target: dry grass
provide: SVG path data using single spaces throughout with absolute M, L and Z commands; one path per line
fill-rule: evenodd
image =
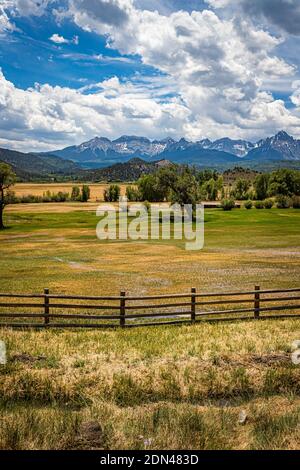
M 17 183 L 13 189 L 17 196 L 34 195 L 38 196 L 42 196 L 44 192 L 48 190 L 54 193 L 61 191 L 71 194 L 73 185 L 81 186 L 81 184 L 77 182 L 65 182 L 61 183 Z M 91 195 L 90 199 L 92 202 L 99 201 L 103 201 L 103 196 L 104 190 L 110 185 L 106 183 L 90 183 L 89 186 L 91 191 Z M 126 191 L 126 184 L 120 184 L 121 194 L 124 195 Z
M 300 319 L 257 322 L 198 324 L 193 326 L 142 328 L 134 330 L 79 331 L 14 331 L 2 328 L 0 338 L 7 343 L 9 358 L 7 366 L 0 366 L 0 449 L 92 449 L 253 449 L 299 449 L 300 387 L 300 368 L 292 365 L 290 358 L 291 343 L 300 337 Z M 205 250 L 198 252 L 186 252 L 180 242 L 126 243 L 102 243 L 95 239 L 96 217 L 88 211 L 76 211 L 70 206 L 62 203 L 63 213 L 30 212 L 12 206 L 6 214 L 12 228 L 1 233 L 1 290 L 39 292 L 46 286 L 53 292 L 80 294 L 116 294 L 120 289 L 132 294 L 166 293 L 184 291 L 192 285 L 203 291 L 251 288 L 258 283 L 263 287 L 294 287 L 299 276 L 299 217 L 297 211 L 246 212 L 238 211 L 228 214 L 217 211 L 207 211 Z M 239 424 L 239 414 L 243 410 L 247 417 L 245 424 Z M 45 208 L 49 205 L 36 205 Z

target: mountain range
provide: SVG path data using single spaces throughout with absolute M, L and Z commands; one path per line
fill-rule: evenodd
M 162 160 L 166 159 L 176 163 L 194 164 L 201 166 L 220 166 L 238 164 L 242 161 L 256 163 L 275 161 L 300 161 L 300 140 L 295 139 L 283 130 L 274 136 L 253 143 L 245 140 L 233 140 L 228 137 L 214 141 L 208 139 L 192 142 L 182 138 L 177 141 L 171 138 L 160 140 L 151 140 L 146 137 L 130 136 L 125 135 L 112 141 L 105 137 L 96 137 L 77 146 L 67 147 L 61 150 L 54 150 L 49 154 L 75 162 L 83 168 L 97 168 L 106 167 L 116 163 L 125 162 L 135 157 L 141 158 L 147 161 Z
M 12 150 L 0 148 L 0 160 L 11 165 L 20 180 L 30 181 L 70 179 L 87 181 L 120 180 L 133 181 L 142 174 L 153 172 L 158 167 L 172 162 L 182 164 L 193 164 L 200 168 L 209 168 L 221 171 L 236 167 L 248 168 L 258 171 L 271 171 L 280 167 L 300 169 L 300 141 L 296 139 L 282 131 L 272 137 L 253 143 L 242 140 L 234 140 L 226 138 L 212 142 L 208 138 L 197 142 L 190 142 L 183 138 L 177 141 L 170 138 L 152 141 L 146 137 L 124 136 L 112 141 L 106 138 L 98 137 L 80 145 L 46 153 L 23 153 Z

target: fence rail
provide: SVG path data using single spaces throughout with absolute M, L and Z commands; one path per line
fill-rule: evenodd
M 94 328 L 125 327 L 159 325 L 186 323 L 194 323 L 206 320 L 211 321 L 216 320 L 220 321 L 239 320 L 252 318 L 256 320 L 270 318 L 293 318 L 300 317 L 300 288 L 264 290 L 259 286 L 255 286 L 254 290 L 235 292 L 216 292 L 210 293 L 200 292 L 193 288 L 188 292 L 184 293 L 142 296 L 131 296 L 122 291 L 119 296 L 89 296 L 52 294 L 47 288 L 40 294 L 0 293 L 0 327 L 33 328 Z

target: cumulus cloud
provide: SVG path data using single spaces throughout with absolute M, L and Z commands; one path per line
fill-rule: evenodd
M 138 9 L 134 0 L 69 0 L 68 9 L 64 14 L 81 28 L 107 37 L 107 47 L 116 49 L 123 55 L 139 55 L 144 64 L 154 67 L 163 75 L 143 81 L 134 78 L 124 83 L 115 77 L 97 84 L 86 86 L 79 90 L 45 85 L 26 90 L 18 89 L 1 74 L 0 81 L 0 127 L 12 141 L 23 140 L 26 144 L 18 143 L 19 149 L 30 142 L 48 149 L 62 145 L 73 144 L 100 134 L 112 137 L 125 133 L 144 134 L 154 138 L 170 135 L 174 137 L 183 136 L 195 140 L 205 137 L 216 138 L 224 136 L 255 139 L 284 128 L 299 136 L 300 118 L 296 113 L 288 109 L 282 100 L 275 99 L 264 87 L 265 82 L 285 80 L 294 75 L 295 67 L 276 55 L 276 48 L 284 40 L 257 26 L 249 19 L 250 15 L 218 16 L 217 11 L 208 10 L 187 12 L 181 10 L 165 15 L 158 11 Z M 209 0 L 210 5 L 215 8 L 231 4 L 233 0 Z M 61 44 L 68 40 L 54 33 L 50 40 Z M 297 89 L 290 100 L 298 107 Z M 237 0 L 245 12 L 247 0 Z
M 121 83 L 117 77 L 95 84 L 91 93 L 87 94 L 87 87 L 77 90 L 64 87 L 52 87 L 46 84 L 23 90 L 15 87 L 13 83 L 9 82 L 1 71 L 0 76 L 0 134 L 6 136 L 0 140 L 2 146 L 14 140 L 14 148 L 22 150 L 47 150 L 91 138 L 97 135 L 115 136 L 123 133 L 125 128 L 129 133 L 148 134 L 150 129 L 153 138 L 158 137 L 163 133 L 179 135 L 181 131 L 181 126 L 187 122 L 190 111 L 179 99 L 173 98 L 163 103 L 155 99 L 152 90 L 142 83 Z
M 207 3 L 214 8 L 224 8 L 231 5 L 235 8 L 240 6 L 247 15 L 254 17 L 263 17 L 270 23 L 280 28 L 286 32 L 293 35 L 300 35 L 300 5 L 299 0 L 206 0 Z
M 215 12 L 206 10 L 189 13 L 185 11 L 178 11 L 166 16 L 154 11 L 136 9 L 132 0 L 124 0 L 118 3 L 130 18 L 121 28 L 104 22 L 102 16 L 91 15 L 90 5 L 88 15 L 81 0 L 72 0 L 69 11 L 77 25 L 85 29 L 108 35 L 108 45 L 119 50 L 122 54 L 139 54 L 145 64 L 155 67 L 172 78 L 177 85 L 177 93 L 190 111 L 189 122 L 183 125 L 183 131 L 187 137 L 200 138 L 206 135 L 217 134 L 228 127 L 228 133 L 243 136 L 257 133 L 262 123 L 269 128 L 299 124 L 299 120 L 286 109 L 283 101 L 273 99 L 272 95 L 261 91 L 264 80 L 278 79 L 294 74 L 294 68 L 274 54 L 274 49 L 281 43 L 282 39 L 254 26 L 242 17 L 225 20 L 218 17 Z
M 61 35 L 55 33 L 48 39 L 56 44 L 74 44 L 78 45 L 79 43 L 79 39 L 77 35 L 75 36 L 71 39 L 67 39 Z

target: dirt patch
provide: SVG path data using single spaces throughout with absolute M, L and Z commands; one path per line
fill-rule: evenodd
M 78 449 L 90 449 L 88 450 L 97 449 L 103 449 L 103 442 L 104 440 L 103 435 L 103 431 L 100 425 L 97 421 L 88 421 L 90 422 L 85 422 L 81 424 L 79 431 L 74 443 L 74 447 Z
M 46 359 L 46 356 L 40 355 L 42 356 L 34 356 L 24 353 L 20 353 L 22 354 L 16 354 L 11 357 L 11 361 L 15 362 L 28 363 L 34 363 L 38 361 L 42 361 Z

